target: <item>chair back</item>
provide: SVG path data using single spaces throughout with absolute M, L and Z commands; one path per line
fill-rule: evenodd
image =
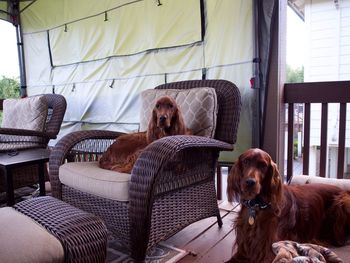
M 231 144 L 235 144 L 237 139 L 237 134 L 241 108 L 241 98 L 239 90 L 236 85 L 229 81 L 225 80 L 191 80 L 187 81 L 182 81 L 163 84 L 156 87 L 155 89 L 186 89 L 206 87 L 214 88 L 216 92 L 217 98 L 218 110 L 216 127 L 215 134 L 214 138 L 218 140 L 226 142 Z
M 59 133 L 66 109 L 66 100 L 63 95 L 55 94 L 41 94 L 46 99 L 48 107 L 48 113 L 46 119 L 44 128 L 43 133 L 39 134 L 34 131 L 17 129 L 15 128 L 0 129 L 1 138 L 0 143 L 0 151 L 16 150 L 34 148 L 46 148 L 51 138 L 52 139 L 55 139 Z M 3 100 L 0 100 L 0 110 L 3 110 Z
M 56 136 L 59 133 L 64 116 L 66 109 L 67 103 L 66 105 L 66 100 L 63 95 L 57 94 L 44 94 L 42 95 L 46 97 L 48 104 L 48 116 L 47 118 L 45 130 L 46 132 Z

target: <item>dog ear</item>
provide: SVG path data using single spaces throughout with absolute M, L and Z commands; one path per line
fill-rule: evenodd
M 147 143 L 149 144 L 155 140 L 157 139 L 157 115 L 155 109 L 153 109 L 151 118 L 149 122 L 147 132 L 146 131 Z
M 181 112 L 179 108 L 177 107 L 176 107 L 173 119 L 173 121 L 172 125 L 173 129 L 172 128 L 173 135 L 182 135 L 186 134 L 186 130 L 184 120 Z
M 234 165 L 231 169 L 227 180 L 227 192 L 228 202 L 237 201 L 240 202 L 239 197 L 241 193 L 240 181 L 242 177 L 241 169 L 239 164 L 239 160 L 237 160 Z
M 271 160 L 270 162 L 269 171 L 271 180 L 270 191 L 271 196 L 270 197 L 271 205 L 276 215 L 279 215 L 281 211 L 281 207 L 282 195 L 283 194 L 282 189 L 282 179 L 276 164 Z

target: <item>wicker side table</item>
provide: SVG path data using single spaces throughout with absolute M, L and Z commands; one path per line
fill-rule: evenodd
M 49 161 L 50 149 L 29 149 L 18 152 L 14 155 L 10 155 L 7 153 L 0 153 L 0 169 L 2 169 L 5 179 L 6 186 L 7 204 L 8 206 L 12 206 L 15 202 L 14 197 L 13 181 L 12 174 L 12 169 L 21 167 L 33 164 L 38 164 L 38 172 L 39 178 L 38 178 L 40 189 L 40 195 L 45 197 L 45 177 L 44 172 L 45 168 L 44 164 Z

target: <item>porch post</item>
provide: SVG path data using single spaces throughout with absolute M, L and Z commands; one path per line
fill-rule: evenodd
M 268 80 L 268 90 L 266 98 L 265 118 L 262 148 L 269 153 L 278 166 L 281 174 L 284 174 L 284 148 L 285 126 L 285 106 L 283 102 L 283 86 L 286 78 L 285 74 L 286 58 L 286 16 L 287 0 L 278 0 L 277 8 L 278 8 L 276 21 L 273 25 L 271 32 L 272 32 L 271 53 Z

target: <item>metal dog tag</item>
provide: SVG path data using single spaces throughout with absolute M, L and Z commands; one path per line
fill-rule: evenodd
M 255 222 L 255 210 L 253 209 L 249 209 L 249 216 L 248 221 L 249 225 L 253 225 Z

